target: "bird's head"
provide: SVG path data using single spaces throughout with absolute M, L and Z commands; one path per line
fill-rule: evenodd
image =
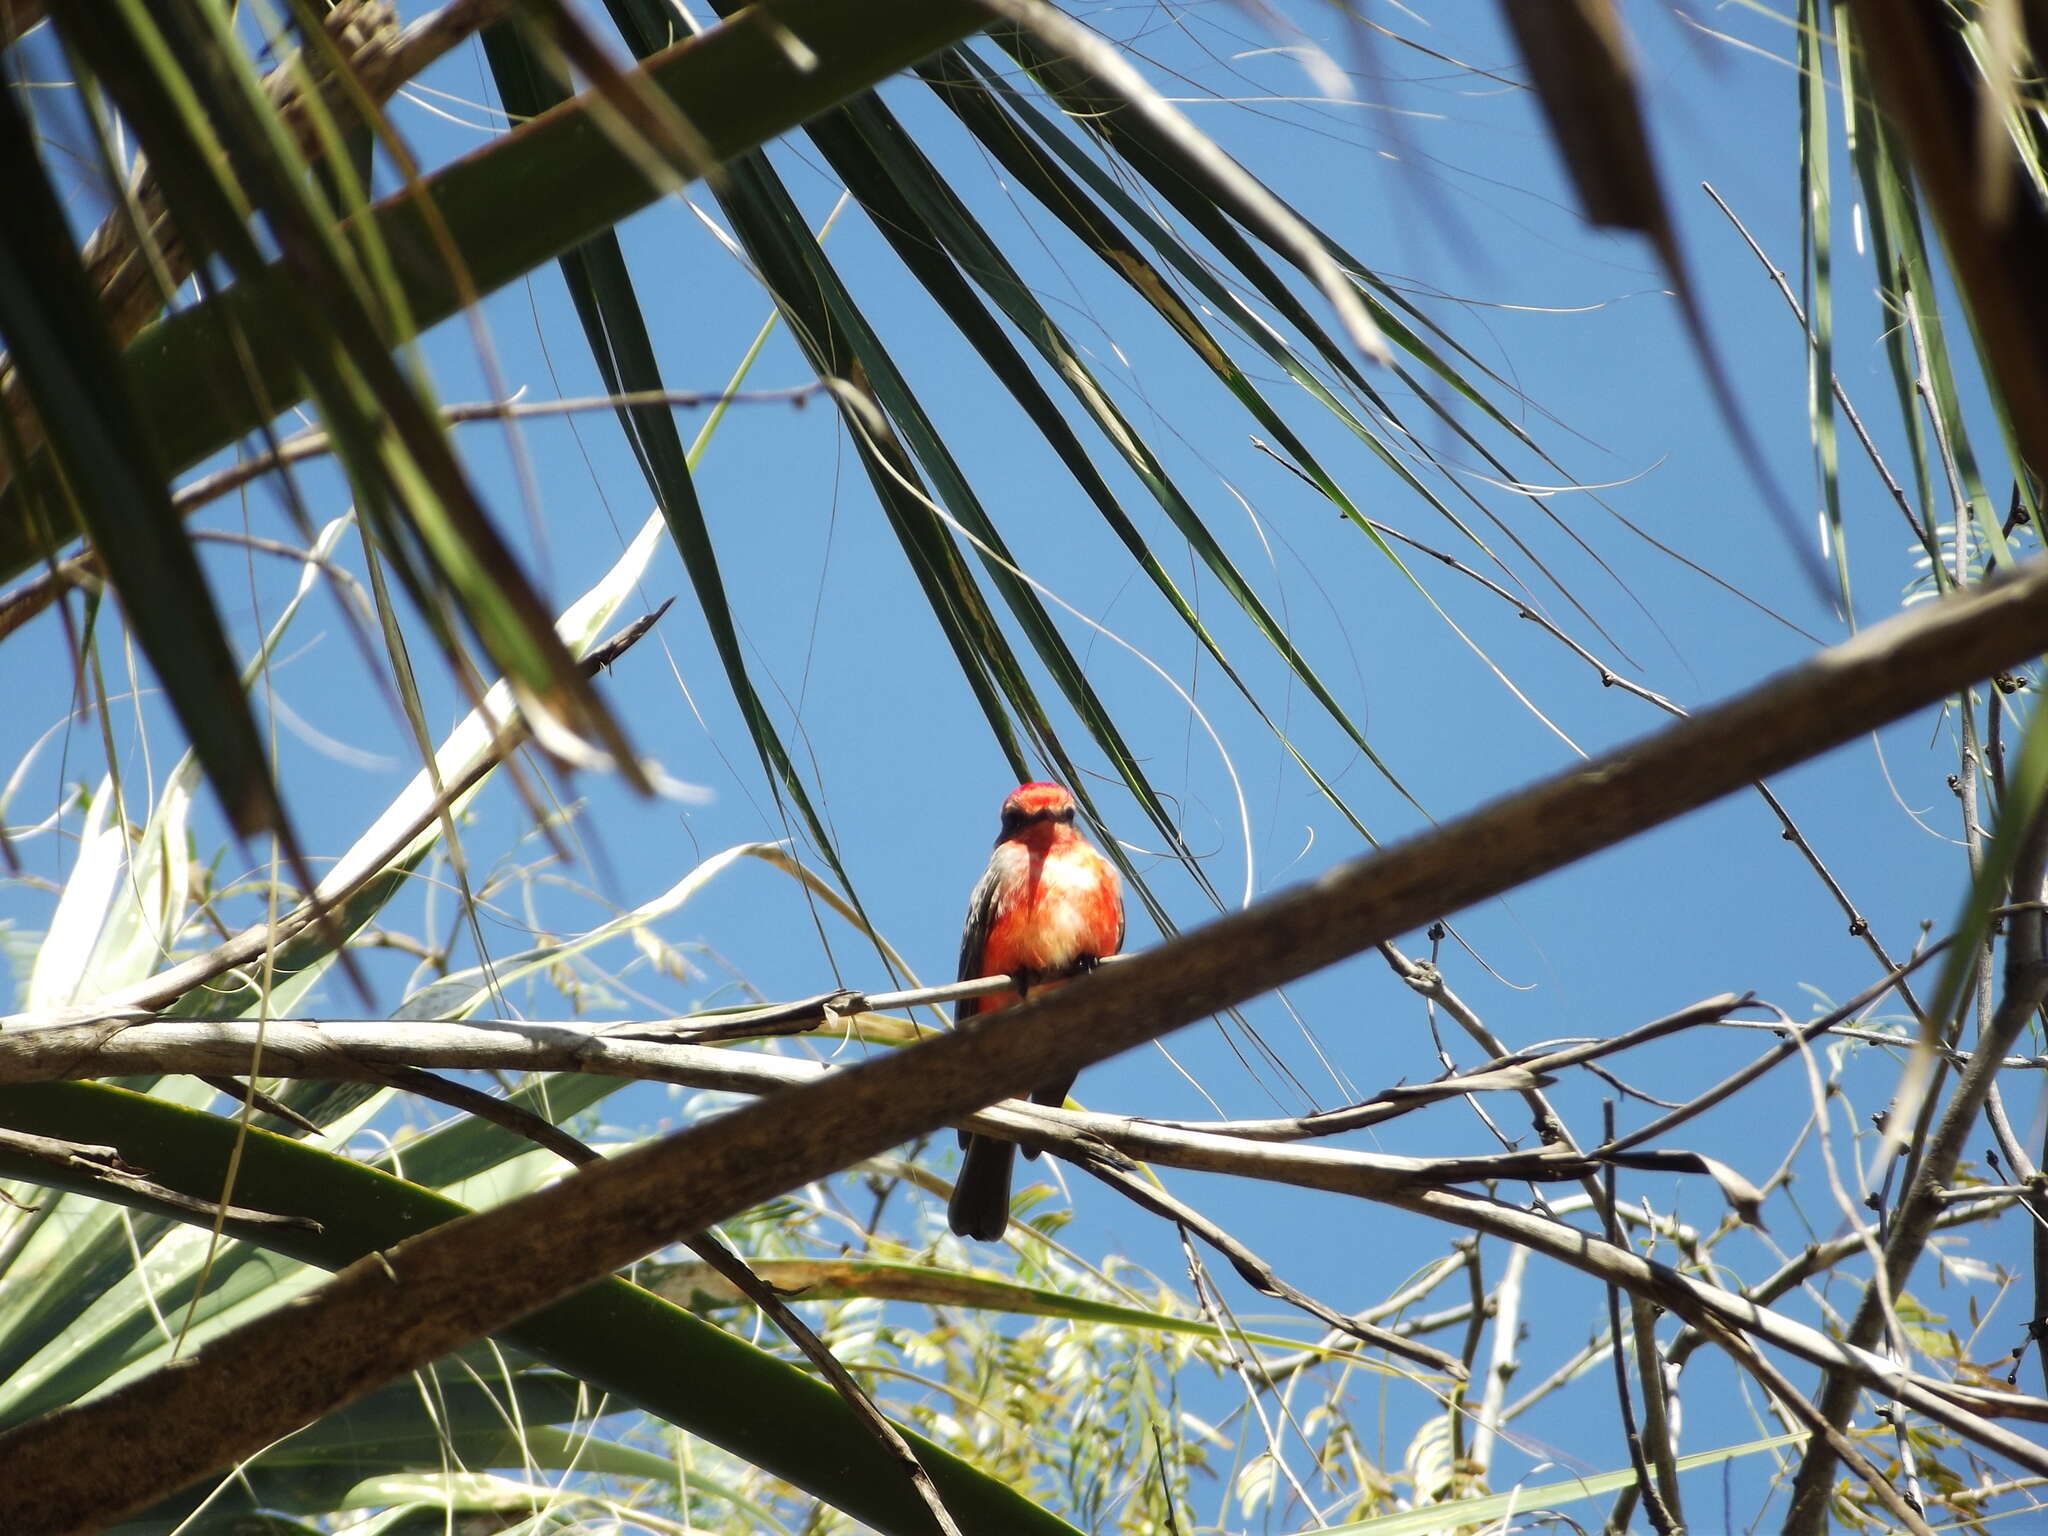
M 1057 784 L 1040 782 L 1021 785 L 1006 798 L 1001 810 L 1002 839 L 1012 838 L 1039 824 L 1057 824 L 1071 826 L 1076 815 L 1076 803 L 1068 790 Z

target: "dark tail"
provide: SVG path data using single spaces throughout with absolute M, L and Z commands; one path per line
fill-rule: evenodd
M 965 1151 L 948 1208 L 949 1224 L 953 1233 L 985 1241 L 1001 1241 L 1008 1226 L 1012 1167 L 1016 1148 L 1013 1143 L 979 1136 L 965 1137 Z

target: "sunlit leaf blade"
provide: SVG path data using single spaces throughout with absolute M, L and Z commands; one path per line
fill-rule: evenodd
M 1023 1284 L 991 1275 L 927 1265 L 880 1261 L 755 1259 L 749 1267 L 792 1300 L 824 1300 L 863 1297 L 1066 1319 L 1079 1323 L 1216 1338 L 1215 1322 L 1192 1311 L 1187 1316 L 1107 1302 L 1069 1291 Z M 645 1265 L 638 1273 L 639 1282 L 659 1295 L 695 1309 L 716 1305 L 746 1305 L 727 1282 L 699 1261 L 667 1265 Z M 1307 1348 L 1301 1340 L 1248 1328 L 1232 1335 L 1246 1344 L 1289 1351 Z M 1374 1362 L 1340 1347 L 1326 1352 L 1347 1356 L 1363 1369 L 1374 1369 Z
M 1935 552 L 1955 548 L 1938 537 L 1939 524 L 1956 521 L 1953 508 L 1958 496 L 1968 506 L 1972 533 L 2002 566 L 2011 563 L 2000 520 L 1983 484 L 1966 415 L 1962 408 L 1937 296 L 1939 290 L 1906 151 L 1892 118 L 1878 109 L 1860 46 L 1857 12 L 1851 6 L 1835 10 L 1835 52 L 1839 67 L 1846 129 L 1866 213 L 1880 291 L 1894 323 L 1884 326 L 1882 337 L 1893 380 L 1901 431 L 1908 442 L 1925 541 Z M 1938 591 L 1954 583 L 1954 573 L 1936 559 L 1933 577 Z M 1950 540 L 1970 537 L 1958 527 Z
M 711 1441 L 886 1532 L 927 1533 L 930 1514 L 837 1394 L 804 1373 L 622 1280 L 612 1279 L 553 1305 L 501 1335 L 533 1356 Z M 350 1161 L 259 1131 L 250 1133 L 238 1167 L 237 1201 L 257 1209 L 291 1211 L 323 1222 L 321 1233 L 263 1233 L 267 1246 L 330 1270 L 466 1213 L 458 1204 Z M 0 1117 L 17 1130 L 150 1150 L 151 1175 L 169 1187 L 206 1198 L 217 1192 L 236 1129 L 232 1123 L 97 1084 L 47 1084 L 0 1089 Z M 939 1447 L 910 1436 L 948 1506 L 968 1529 L 1071 1536 L 1073 1528 Z
M 32 133 L 11 90 L 0 108 L 0 177 L 13 189 L 0 231 L 0 332 L 32 398 L 57 460 L 42 459 L 33 506 L 15 497 L 17 548 L 24 564 L 56 549 L 37 527 L 64 528 L 73 515 L 82 520 L 122 601 L 129 625 L 155 668 L 234 828 L 245 835 L 282 824 L 266 756 L 203 572 L 172 508 L 161 464 L 78 263 L 70 232 L 35 150 Z
M 124 863 L 126 836 L 117 819 L 117 803 L 109 780 L 103 779 L 88 804 L 68 876 L 28 977 L 24 1003 L 31 1009 L 65 1007 L 87 995 L 92 977 L 90 961 L 96 951 Z
M 1842 613 L 1854 615 L 1846 532 L 1842 512 L 1833 384 L 1833 246 L 1829 127 L 1820 8 L 1815 0 L 1799 0 L 1796 55 L 1799 74 L 1802 283 L 1809 326 L 1808 409 L 1817 473 L 1822 491 L 1822 512 Z

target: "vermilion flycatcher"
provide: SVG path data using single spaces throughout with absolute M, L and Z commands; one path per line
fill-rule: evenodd
M 1002 804 L 1000 834 L 988 866 L 970 900 L 960 953 L 959 980 L 1005 975 L 1015 978 L 1020 990 L 961 1000 L 955 1007 L 956 1024 L 1017 1002 L 1020 996 L 1070 977 L 1119 951 L 1125 930 L 1120 878 L 1115 868 L 1074 827 L 1076 804 L 1067 789 L 1049 782 L 1020 785 Z M 1003 1238 L 1007 1225 L 1014 1144 L 961 1133 L 964 1156 L 947 1212 L 954 1233 L 991 1241 Z M 1035 1103 L 1063 1105 L 1074 1077 L 1033 1090 Z

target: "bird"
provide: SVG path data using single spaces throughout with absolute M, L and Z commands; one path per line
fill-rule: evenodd
M 1120 951 L 1125 931 L 1121 879 L 1115 867 L 1075 828 L 1076 802 L 1069 791 L 1056 783 L 1037 782 L 1020 785 L 1002 803 L 1000 832 L 986 869 L 970 898 L 960 949 L 958 980 L 1012 976 L 1018 989 L 958 1001 L 955 1006 L 956 1027 L 1072 977 Z M 964 1156 L 947 1209 L 952 1232 L 985 1241 L 1001 1241 L 1007 1229 L 1014 1143 L 961 1132 Z M 1038 1086 L 1030 1096 L 1036 1103 L 1062 1105 L 1075 1079 L 1071 1073 L 1061 1081 Z

